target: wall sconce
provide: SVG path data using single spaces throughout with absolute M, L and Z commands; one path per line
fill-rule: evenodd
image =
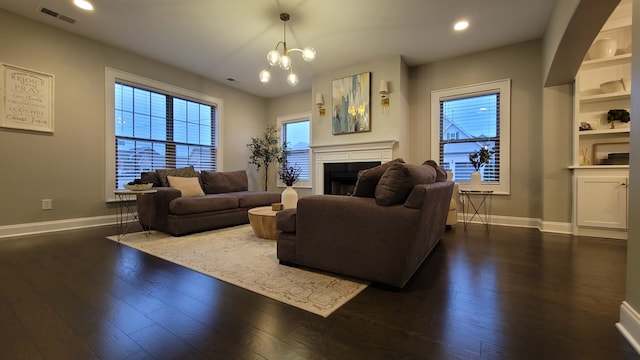
M 325 115 L 324 102 L 323 96 L 321 93 L 317 93 L 316 96 L 315 103 L 319 110 L 319 114 L 320 116 L 324 116 Z
M 389 107 L 389 103 L 388 92 L 389 94 L 387 81 L 381 79 L 379 89 L 379 93 L 381 97 L 381 104 L 383 108 L 388 107 Z

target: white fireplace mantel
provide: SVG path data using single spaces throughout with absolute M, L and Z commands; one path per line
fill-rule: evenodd
M 314 185 L 313 183 L 314 194 L 323 194 L 324 185 L 324 163 L 331 163 L 354 162 L 362 162 L 379 161 L 382 163 L 387 162 L 392 160 L 394 156 L 394 151 L 398 141 L 396 140 L 377 141 L 331 145 L 314 145 L 310 146 L 312 151 L 315 166 L 314 173 Z

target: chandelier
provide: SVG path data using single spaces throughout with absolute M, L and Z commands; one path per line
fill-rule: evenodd
M 292 52 L 301 52 L 301 56 L 306 62 L 310 62 L 314 60 L 316 56 L 316 51 L 311 47 L 305 47 L 304 49 L 292 48 L 291 49 L 287 48 L 286 37 L 286 22 L 290 20 L 290 15 L 287 13 L 281 13 L 280 18 L 283 22 L 283 40 L 277 43 L 275 49 L 268 52 L 267 54 L 267 58 L 269 65 L 267 69 L 262 70 L 259 74 L 259 78 L 262 83 L 267 83 L 270 81 L 271 75 L 269 71 L 272 67 L 278 66 L 282 69 L 289 72 L 287 76 L 287 83 L 292 86 L 296 86 L 298 82 L 298 76 L 293 71 L 291 57 L 288 55 Z M 278 50 L 282 44 L 281 51 Z

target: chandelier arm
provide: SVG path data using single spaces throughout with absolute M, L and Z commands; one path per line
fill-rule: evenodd
M 274 50 L 278 51 L 278 47 L 281 45 L 283 45 L 286 50 L 286 43 L 282 42 L 284 41 L 279 41 L 276 45 L 274 49 Z

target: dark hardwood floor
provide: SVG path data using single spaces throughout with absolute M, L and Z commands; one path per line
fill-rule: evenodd
M 537 230 L 493 226 L 489 235 L 477 224 L 466 230 L 459 224 L 444 235 L 440 244 L 419 270 L 407 287 L 402 292 L 371 286 L 326 319 L 203 275 L 105 239 L 115 228 L 96 228 L 0 240 L 0 359 L 491 359 L 640 359 L 616 329 L 620 304 L 624 298 L 626 245 L 623 241 L 541 233 Z

